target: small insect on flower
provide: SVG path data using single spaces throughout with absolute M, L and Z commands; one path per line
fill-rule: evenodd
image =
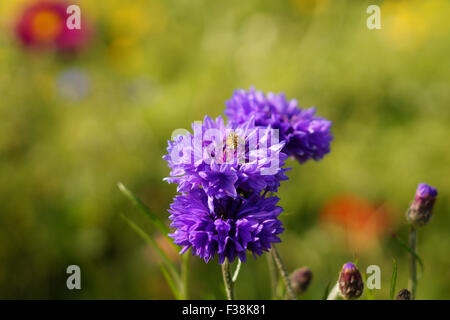
M 433 213 L 433 209 L 437 195 L 438 193 L 436 189 L 431 186 L 424 183 L 420 183 L 418 187 L 415 194 L 415 198 L 411 204 L 409 209 L 407 212 L 407 219 L 409 223 L 416 227 L 420 227 L 426 224 L 430 219 Z
M 347 300 L 359 298 L 363 293 L 364 285 L 362 277 L 357 267 L 353 263 L 349 262 L 344 264 L 342 268 L 338 282 L 339 291 L 342 297 Z
M 231 132 L 227 137 L 227 147 L 232 150 L 237 150 L 239 146 L 245 143 L 245 140 L 238 135 L 237 133 L 233 132 Z
M 305 292 L 309 286 L 310 283 L 312 279 L 313 275 L 312 271 L 307 267 L 303 267 L 294 271 L 290 276 L 291 283 L 293 288 L 295 292 L 299 295 Z
M 410 300 L 411 296 L 410 292 L 406 289 L 403 289 L 399 291 L 395 297 L 395 300 Z
M 226 107 L 225 114 L 231 123 L 236 125 L 244 123 L 251 117 L 255 117 L 255 125 L 260 126 L 270 126 L 279 130 L 279 137 L 280 141 L 287 141 L 282 151 L 302 163 L 310 159 L 319 160 L 323 158 L 325 154 L 330 153 L 330 143 L 333 138 L 330 132 L 331 125 L 331 121 L 315 116 L 315 108 L 302 109 L 297 106 L 297 101 L 293 99 L 288 101 L 282 93 L 280 94 L 269 93 L 266 95 L 261 91 L 256 91 L 253 87 L 246 91 L 242 89 L 234 91 L 233 95 L 230 100 L 226 101 Z

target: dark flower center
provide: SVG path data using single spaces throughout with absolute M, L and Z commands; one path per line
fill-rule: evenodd
M 219 199 L 214 199 L 214 212 L 216 216 L 216 218 L 221 218 L 222 220 L 233 219 L 235 218 L 236 214 L 239 210 L 242 204 L 242 199 L 238 198 L 234 199 L 229 197 L 225 198 Z

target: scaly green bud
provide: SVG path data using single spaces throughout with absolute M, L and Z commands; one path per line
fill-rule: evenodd
M 362 277 L 357 267 L 353 263 L 349 262 L 344 264 L 341 271 L 338 283 L 339 291 L 342 297 L 347 300 L 352 299 L 356 299 L 360 297 L 363 293 L 364 285 Z
M 301 267 L 303 268 L 296 269 L 290 276 L 290 280 L 293 288 L 295 292 L 299 295 L 306 291 L 311 281 L 313 275 L 311 270 L 307 267 Z
M 420 183 L 416 191 L 415 198 L 410 207 L 407 213 L 407 219 L 409 223 L 416 227 L 420 227 L 426 224 L 431 218 L 434 205 L 437 195 L 438 194 L 436 189 L 424 183 Z
M 395 297 L 395 300 L 410 300 L 411 296 L 410 292 L 406 289 L 403 289 L 399 291 Z

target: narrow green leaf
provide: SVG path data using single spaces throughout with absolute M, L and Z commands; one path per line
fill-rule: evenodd
M 180 300 L 182 299 L 179 291 L 173 279 L 170 275 L 166 268 L 162 265 L 160 265 L 161 273 L 162 271 L 163 275 L 167 282 L 175 298 L 175 299 Z
M 236 268 L 234 273 L 232 277 L 232 282 L 236 282 L 238 276 L 241 268 L 241 261 L 242 260 L 238 259 Z
M 331 281 L 329 281 L 326 287 L 323 295 L 322 300 L 327 300 L 327 298 L 329 294 L 330 289 Z
M 421 258 L 420 257 L 416 252 L 409 247 L 409 245 L 404 242 L 398 237 L 394 235 L 393 238 L 397 241 L 399 245 L 409 252 L 409 253 L 413 255 L 414 257 L 418 262 L 421 267 L 422 274 L 424 271 L 424 265 Z
M 393 270 L 391 279 L 390 290 L 390 297 L 392 301 L 394 298 L 396 286 L 397 276 L 397 263 L 395 259 L 393 259 Z
M 187 251 L 182 257 L 181 274 L 182 283 L 182 287 L 180 291 L 180 298 L 184 300 L 187 300 L 189 295 L 188 289 L 189 283 L 189 266 L 190 256 Z
M 170 230 L 169 229 L 163 221 L 157 216 L 153 213 L 151 211 L 142 201 L 120 182 L 118 182 L 117 185 L 120 191 L 135 205 L 139 208 L 147 215 L 151 222 L 163 235 L 169 239 L 172 244 L 172 239 L 171 239 L 166 235 L 168 234 Z
M 152 238 L 148 234 L 132 221 L 125 216 L 126 215 L 120 214 L 121 218 L 146 241 L 155 251 L 162 260 L 169 272 L 175 282 L 180 289 L 181 287 L 181 279 L 179 274 L 175 266 Z

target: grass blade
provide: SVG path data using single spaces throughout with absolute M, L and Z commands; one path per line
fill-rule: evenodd
M 400 238 L 395 235 L 392 237 L 397 241 L 399 245 L 407 251 L 414 256 L 414 257 L 418 262 L 421 267 L 422 274 L 424 271 L 424 265 L 421 258 L 420 257 L 416 252 L 409 247 L 409 245 L 404 242 Z
M 329 294 L 330 289 L 331 281 L 329 281 L 326 287 L 323 295 L 322 300 L 327 300 L 327 298 Z
M 151 212 L 151 211 L 142 201 L 120 182 L 118 182 L 117 185 L 119 189 L 130 201 L 144 212 L 148 217 L 153 225 L 166 237 L 172 242 L 172 238 L 171 240 L 167 235 L 170 231 L 169 229 L 163 221 L 157 216 Z
M 162 271 L 163 275 L 167 282 L 171 290 L 175 297 L 175 299 L 180 300 L 182 299 L 180 295 L 180 293 L 173 279 L 170 275 L 166 268 L 162 265 L 160 265 L 161 273 Z
M 182 285 L 180 292 L 180 299 L 185 300 L 187 300 L 189 295 L 188 289 L 189 283 L 189 266 L 190 256 L 187 251 L 182 257 L 181 273 Z
M 397 263 L 395 259 L 393 259 L 393 271 L 391 279 L 390 290 L 390 296 L 391 300 L 393 300 L 395 295 L 396 284 L 397 278 Z
M 179 289 L 181 287 L 181 279 L 179 274 L 175 266 L 152 238 L 148 234 L 132 221 L 125 216 L 126 215 L 120 214 L 121 218 L 134 230 L 151 246 L 162 260 L 165 267 L 170 272 L 168 273 L 172 278 L 172 279 Z M 179 292 L 177 292 L 177 296 L 179 296 Z
M 241 268 L 241 261 L 242 260 L 238 259 L 236 268 L 232 277 L 232 282 L 236 282 L 238 276 Z

